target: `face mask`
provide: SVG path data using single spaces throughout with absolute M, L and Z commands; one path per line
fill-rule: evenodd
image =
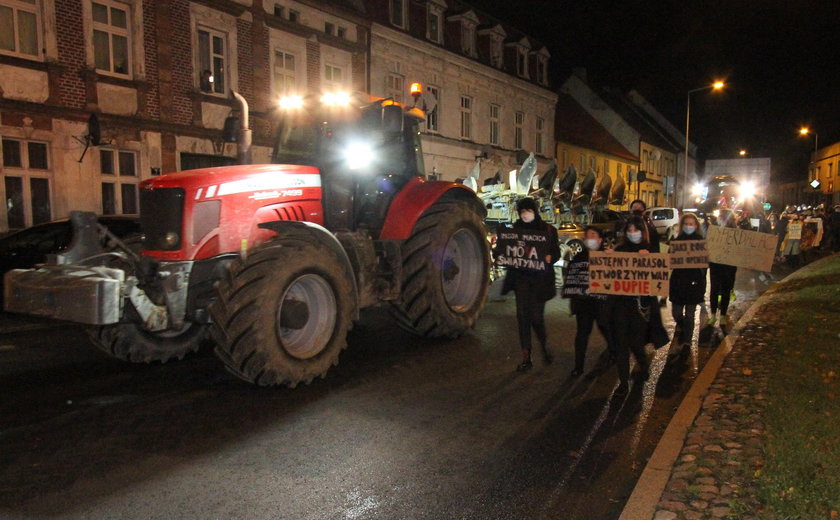
M 601 244 L 601 240 L 593 238 L 589 238 L 584 240 L 586 247 L 590 250 L 597 250 L 600 248 Z
M 535 219 L 535 215 L 534 212 L 530 211 L 523 211 L 520 215 L 521 220 L 526 223 L 530 223 L 531 222 Z
M 683 230 L 685 234 L 689 235 L 693 234 L 696 230 L 696 227 L 694 226 L 688 226 L 688 225 L 683 227 Z
M 633 215 L 640 216 L 642 216 L 643 212 L 643 210 L 639 209 L 635 209 L 632 211 Z
M 642 239 L 642 232 L 640 231 L 636 231 L 634 232 L 629 232 L 627 233 L 627 237 L 630 242 L 634 244 L 638 244 L 641 243 Z

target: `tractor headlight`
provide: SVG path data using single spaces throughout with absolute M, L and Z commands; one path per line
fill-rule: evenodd
M 166 233 L 164 238 L 164 242 L 167 248 L 171 248 L 178 244 L 179 240 L 179 234 L 171 231 Z
M 374 159 L 373 149 L 367 143 L 350 143 L 344 151 L 344 156 L 348 169 L 353 170 L 358 170 L 370 166 Z

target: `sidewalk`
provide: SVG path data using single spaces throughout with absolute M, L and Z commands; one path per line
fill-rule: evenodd
M 711 518 L 754 519 L 840 519 L 840 380 L 840 255 L 832 255 L 800 269 L 761 297 L 736 325 L 695 382 L 665 432 L 622 513 L 621 520 L 695 520 Z

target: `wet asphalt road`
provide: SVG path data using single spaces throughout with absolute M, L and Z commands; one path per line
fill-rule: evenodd
M 113 519 L 232 518 L 265 519 L 423 519 L 616 518 L 682 396 L 713 349 L 696 346 L 688 362 L 665 367 L 666 348 L 655 353 L 651 380 L 633 385 L 627 399 L 611 396 L 618 381 L 613 367 L 603 366 L 603 338 L 593 332 L 585 376 L 572 379 L 574 323 L 566 301 L 556 298 L 547 307 L 550 344 L 557 359 L 546 367 L 537 353 L 533 371 L 520 375 L 513 370 L 518 361 L 513 299 L 490 303 L 473 334 L 451 342 L 423 342 L 399 330 L 382 310 L 369 311 L 350 336 L 350 346 L 327 378 L 293 390 L 253 388 L 227 375 L 210 352 L 164 365 L 128 365 L 108 358 L 89 345 L 81 328 L 3 318 L 0 342 L 0 518 L 104 518 Z M 768 285 L 743 268 L 738 274 L 737 298 L 731 313 L 737 318 Z M 672 330 L 669 308 L 664 309 L 667 327 Z

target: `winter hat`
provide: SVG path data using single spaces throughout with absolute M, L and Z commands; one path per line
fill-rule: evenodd
M 518 201 L 516 205 L 517 213 L 520 213 L 525 210 L 530 210 L 537 214 L 538 212 L 536 201 L 532 197 L 528 197 L 522 199 Z

